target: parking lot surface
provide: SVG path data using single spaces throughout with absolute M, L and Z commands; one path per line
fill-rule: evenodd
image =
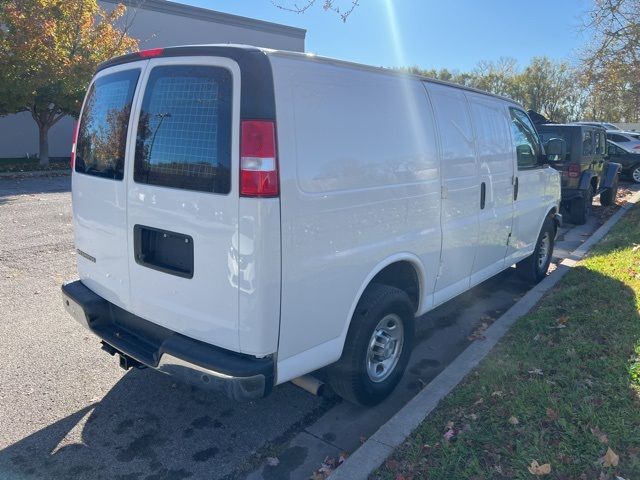
M 171 378 L 150 370 L 123 371 L 100 347 L 99 341 L 73 321 L 63 309 L 59 291 L 62 282 L 76 277 L 72 234 L 69 177 L 0 180 L 0 306 L 2 314 L 0 332 L 0 479 L 54 478 L 59 479 L 193 479 L 245 478 L 308 478 L 326 456 L 352 451 L 440 371 L 474 339 L 482 338 L 482 329 L 519 299 L 531 287 L 517 280 L 510 269 L 428 314 L 419 324 L 418 343 L 406 375 L 394 394 L 384 403 L 372 409 L 359 408 L 336 399 L 320 399 L 290 384 L 278 386 L 268 398 L 250 403 L 237 403 L 222 396 L 201 392 L 174 382 Z M 562 229 L 557 252 L 563 256 L 584 241 L 603 219 L 596 216 L 586 226 Z M 268 456 L 279 460 L 266 462 Z

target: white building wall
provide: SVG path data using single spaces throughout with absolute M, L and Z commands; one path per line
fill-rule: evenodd
M 162 0 L 101 0 L 102 7 L 112 9 L 116 3 L 126 3 L 128 9 L 123 21 L 128 27 L 129 34 L 140 40 L 140 49 L 179 45 L 222 43 L 237 43 L 284 50 L 304 51 L 305 31 L 297 28 L 236 16 Z M 38 153 L 38 131 L 35 123 L 28 112 L 0 117 L 0 158 L 24 157 Z M 49 151 L 51 157 L 69 157 L 74 124 L 73 118 L 63 118 L 49 131 Z

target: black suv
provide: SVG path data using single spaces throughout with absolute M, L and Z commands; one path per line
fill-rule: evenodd
M 620 165 L 607 160 L 606 143 L 606 129 L 594 125 L 574 124 L 558 124 L 547 123 L 535 125 L 544 143 L 553 138 L 559 138 L 564 140 L 566 144 L 566 153 L 559 158 L 552 166 L 561 172 L 562 198 L 561 209 L 568 214 L 569 221 L 576 224 L 584 224 L 591 212 L 593 197 L 599 193 L 602 206 L 607 206 L 614 203 L 618 187 L 618 174 L 620 170 Z

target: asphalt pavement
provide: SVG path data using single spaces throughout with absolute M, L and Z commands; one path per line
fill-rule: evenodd
M 222 396 L 204 392 L 179 384 L 169 377 L 150 370 L 122 371 L 115 360 L 102 351 L 98 340 L 82 328 L 63 310 L 59 289 L 62 282 L 76 277 L 68 177 L 21 179 L 0 179 L 0 359 L 0 479 L 145 479 L 149 480 L 250 478 L 285 479 L 309 478 L 325 456 L 352 451 L 461 352 L 473 338 L 481 337 L 483 328 L 520 298 L 531 287 L 517 280 L 510 269 L 428 314 L 418 325 L 419 341 L 403 381 L 389 399 L 373 409 L 359 408 L 342 401 L 316 397 L 290 384 L 278 386 L 268 398 L 249 403 L 237 403 Z M 595 218 L 587 226 L 562 229 L 558 252 L 571 251 L 598 227 Z

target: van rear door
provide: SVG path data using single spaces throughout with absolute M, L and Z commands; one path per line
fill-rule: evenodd
M 100 71 L 93 80 L 88 91 L 79 122 L 73 156 L 72 194 L 74 215 L 75 244 L 77 251 L 77 265 L 80 277 L 84 284 L 99 295 L 122 308 L 127 308 L 129 301 L 129 270 L 127 256 L 127 183 L 125 155 L 128 135 L 131 129 L 130 118 L 136 92 L 148 61 L 139 61 L 116 66 Z
M 221 57 L 183 57 L 151 58 L 141 80 L 143 91 L 138 97 L 134 115 L 135 140 L 128 145 L 127 243 L 131 253 L 129 257 L 130 301 L 127 309 L 137 315 L 190 337 L 233 350 L 239 350 L 237 283 L 232 281 L 229 257 L 238 234 L 238 176 L 240 105 L 240 72 L 237 62 Z

